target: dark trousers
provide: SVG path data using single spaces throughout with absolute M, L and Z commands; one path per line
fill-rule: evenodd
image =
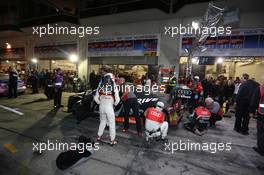
M 17 95 L 17 84 L 11 84 L 12 85 L 9 85 L 8 92 L 8 96 L 10 99 L 13 95 L 16 99 Z
M 32 85 L 32 93 L 38 93 L 38 86 L 37 82 L 33 82 Z
M 264 116 L 259 114 L 258 113 L 257 124 L 257 144 L 259 151 L 263 153 L 264 155 Z
M 55 88 L 54 89 L 54 106 L 59 107 L 61 106 L 62 90 L 62 88 L 57 87 Z
M 54 90 L 53 87 L 47 87 L 49 86 L 45 87 L 45 89 L 44 93 L 47 97 L 47 99 L 52 99 L 53 97 Z
M 222 116 L 215 114 L 211 114 L 210 121 L 209 119 L 210 125 L 211 126 L 215 125 L 216 121 L 218 121 L 222 120 Z
M 132 109 L 134 117 L 135 117 L 136 123 L 136 127 L 138 132 L 142 132 L 141 122 L 139 114 L 139 106 L 138 102 L 136 98 L 132 98 L 127 100 L 124 102 L 124 110 L 125 114 L 124 119 L 124 129 L 128 129 L 129 127 L 129 115 L 130 109 Z
M 235 115 L 236 119 L 234 128 L 239 131 L 246 132 L 248 132 L 248 127 L 250 118 L 249 115 L 248 107 L 249 105 L 245 103 L 238 103 L 236 109 L 236 111 Z

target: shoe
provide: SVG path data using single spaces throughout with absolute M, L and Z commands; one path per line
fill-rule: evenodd
M 128 131 L 128 129 L 122 129 L 123 134 L 124 133 L 127 133 Z
M 202 133 L 197 129 L 195 129 L 194 132 L 196 135 L 202 136 Z
M 110 145 L 113 146 L 117 144 L 117 142 L 118 141 L 114 140 L 112 141 L 111 141 Z
M 211 129 L 212 128 L 216 128 L 216 125 L 214 124 L 210 124 Z
M 101 141 L 101 137 L 99 135 L 97 138 L 98 143 L 99 142 Z
M 138 137 L 143 137 L 143 133 L 142 132 L 138 132 Z
M 168 139 L 167 138 L 163 138 L 160 140 L 164 143 L 168 143 Z
M 249 132 L 247 131 L 242 131 L 241 134 L 245 135 L 249 135 Z
M 253 150 L 262 156 L 264 156 L 264 152 L 261 152 L 257 147 L 253 147 Z
M 233 129 L 233 130 L 239 133 L 242 131 L 236 128 Z

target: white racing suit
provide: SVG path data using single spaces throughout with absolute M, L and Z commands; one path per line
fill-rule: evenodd
M 157 137 L 161 136 L 162 139 L 164 139 L 167 137 L 168 127 L 168 122 L 163 120 L 165 119 L 165 118 L 164 113 L 155 108 L 148 108 L 145 114 L 146 118 L 145 126 L 146 132 L 147 137 Z
M 116 133 L 115 120 L 114 105 L 116 105 L 119 103 L 120 99 L 119 95 L 118 90 L 115 84 L 114 85 L 114 91 L 113 89 L 114 95 L 112 92 L 108 91 L 106 93 L 99 90 L 97 90 L 96 94 L 94 97 L 95 102 L 98 104 L 99 104 L 100 122 L 98 133 L 98 135 L 100 138 L 103 134 L 107 123 L 108 123 L 110 132 L 110 137 L 111 141 L 114 141 L 115 139 Z

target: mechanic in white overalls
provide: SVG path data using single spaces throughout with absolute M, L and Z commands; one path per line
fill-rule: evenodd
M 115 117 L 114 108 L 114 104 L 115 106 L 119 103 L 120 99 L 118 90 L 114 81 L 114 77 L 112 73 L 108 73 L 106 74 L 105 74 L 97 89 L 96 95 L 94 97 L 95 102 L 100 105 L 99 106 L 100 118 L 100 122 L 97 141 L 101 141 L 101 138 L 103 134 L 105 128 L 107 123 L 109 125 L 111 145 L 113 145 L 117 144 L 116 137 Z
M 165 121 L 165 116 L 163 112 L 162 111 L 164 107 L 164 103 L 160 101 L 157 103 L 155 108 L 153 107 L 148 108 L 145 112 L 146 122 L 145 121 L 146 136 L 146 140 L 147 140 L 152 137 L 157 137 L 161 136 L 162 141 L 166 142 L 168 141 L 166 137 L 167 137 L 168 127 L 168 123 L 169 122 Z

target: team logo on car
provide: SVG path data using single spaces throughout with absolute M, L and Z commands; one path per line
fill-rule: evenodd
M 138 103 L 143 104 L 143 103 L 147 103 L 152 101 L 152 102 L 160 100 L 157 98 L 138 98 Z

